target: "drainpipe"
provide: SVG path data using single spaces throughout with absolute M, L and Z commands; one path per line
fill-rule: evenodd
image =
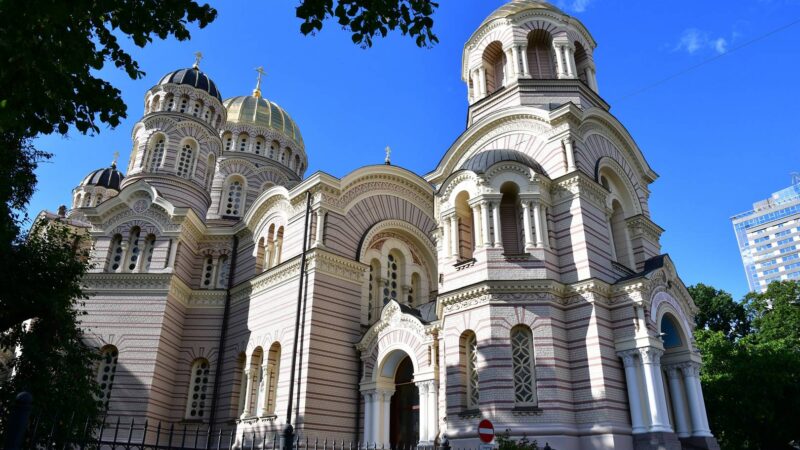
M 221 380 L 221 372 L 223 359 L 229 319 L 231 296 L 231 290 L 233 283 L 236 266 L 238 247 L 239 242 L 238 237 L 234 235 L 233 237 L 232 252 L 229 270 L 228 279 L 222 324 L 218 346 L 218 352 L 215 371 L 214 384 L 211 407 L 210 410 L 209 424 L 213 429 L 216 413 L 216 407 L 218 396 L 218 392 Z
M 293 404 L 295 377 L 295 370 L 297 362 L 297 356 L 301 310 L 303 301 L 303 288 L 305 277 L 305 268 L 308 239 L 309 220 L 311 204 L 311 196 L 310 191 L 306 191 L 306 208 L 304 222 L 303 243 L 301 256 L 296 316 L 292 358 L 290 377 L 288 402 L 286 420 L 286 425 L 284 429 L 284 450 L 292 450 L 294 437 L 294 429 L 291 423 Z

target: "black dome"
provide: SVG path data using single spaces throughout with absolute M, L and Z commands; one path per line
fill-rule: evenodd
M 505 161 L 512 161 L 520 163 L 529 167 L 539 174 L 545 174 L 540 165 L 530 156 L 517 150 L 504 149 L 502 150 L 489 150 L 480 152 L 472 156 L 462 165 L 461 169 L 469 170 L 475 173 L 485 173 L 492 165 Z
M 120 190 L 120 185 L 125 176 L 122 173 L 116 169 L 116 165 L 112 165 L 111 167 L 96 170 L 87 175 L 80 184 L 80 186 L 99 186 L 108 189 Z
M 162 77 L 158 84 L 161 85 L 170 83 L 173 84 L 182 84 L 191 86 L 205 91 L 222 102 L 222 97 L 215 84 L 208 75 L 196 68 L 188 68 L 182 69 L 169 73 Z

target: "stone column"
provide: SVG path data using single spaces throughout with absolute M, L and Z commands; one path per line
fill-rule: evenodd
M 428 410 L 427 406 L 428 386 L 428 381 L 416 382 L 419 394 L 419 442 L 423 443 L 428 441 Z
M 252 374 L 252 369 L 249 367 L 244 370 L 244 376 L 246 381 L 245 388 L 245 399 L 243 409 L 240 418 L 244 419 L 249 417 L 252 415 L 251 410 L 253 385 Z
M 484 236 L 481 232 L 481 216 L 480 205 L 477 204 L 471 207 L 472 211 L 473 221 L 473 231 L 474 241 L 473 245 L 475 249 L 483 245 L 484 240 Z
M 511 47 L 511 52 L 513 64 L 512 67 L 514 79 L 517 80 L 520 76 L 520 67 L 519 50 L 518 46 L 515 45 Z
M 480 96 L 481 98 L 486 97 L 487 93 L 486 79 L 485 68 L 481 66 L 478 70 L 479 76 Z
M 460 232 L 458 224 L 458 218 L 456 214 L 454 214 L 450 217 L 451 239 L 451 256 L 457 258 L 459 255 L 459 250 Z
M 556 55 L 557 69 L 557 78 L 561 79 L 566 77 L 566 73 L 564 65 L 563 44 L 558 44 L 554 42 L 553 47 Z
M 525 245 L 525 249 L 533 247 L 533 242 L 531 226 L 530 213 L 530 202 L 526 200 L 522 201 L 523 213 L 523 222 Z M 536 230 L 537 240 L 539 234 L 539 230 Z
M 504 50 L 504 52 L 506 59 L 506 63 L 504 67 L 504 81 L 503 85 L 508 86 L 514 79 L 513 65 L 514 63 L 512 51 L 513 49 L 509 48 Z
M 365 446 L 369 446 L 374 440 L 374 424 L 375 420 L 374 411 L 374 407 L 375 391 L 363 391 L 362 394 L 364 398 L 364 422 L 363 441 Z
M 573 79 L 577 78 L 577 72 L 575 64 L 574 55 L 574 46 L 570 44 L 564 46 L 565 51 L 565 55 L 566 69 L 568 78 Z
M 527 78 L 531 78 L 529 67 L 529 63 L 527 55 L 527 45 L 522 45 L 518 47 L 521 55 L 523 66 L 522 65 L 523 73 L 523 77 Z
M 318 248 L 324 247 L 324 237 L 325 215 L 325 209 L 319 208 L 316 212 L 316 228 L 315 243 Z
M 662 350 L 652 347 L 639 348 L 643 363 L 643 367 L 645 386 L 648 398 L 649 411 L 650 415 L 650 432 L 671 432 L 667 416 L 667 411 L 665 397 L 663 391 L 663 382 L 661 374 L 660 358 L 663 353 Z
M 536 246 L 542 248 L 545 246 L 545 242 L 544 237 L 545 237 L 544 228 L 542 224 L 542 213 L 539 201 L 535 201 L 533 206 L 534 210 L 534 219 L 536 231 Z
M 599 94 L 599 90 L 598 88 L 596 76 L 596 72 L 594 67 L 590 67 L 588 68 L 587 69 L 587 80 L 589 83 L 590 88 L 594 90 L 595 92 Z
M 627 389 L 632 427 L 632 434 L 646 433 L 646 429 L 642 420 L 642 409 L 641 400 L 639 392 L 639 382 L 637 374 L 637 367 L 640 360 L 636 357 L 639 351 L 635 349 L 618 353 L 624 364 Z
M 430 380 L 428 387 L 428 398 L 427 396 L 428 404 L 427 408 L 428 428 L 428 436 L 427 441 L 432 443 L 436 438 L 438 434 L 438 417 L 436 384 L 435 380 Z
M 688 363 L 681 366 L 683 374 L 685 387 L 687 395 L 692 427 L 692 436 L 707 437 L 711 437 L 712 435 L 709 428 L 704 406 L 703 401 L 699 377 L 699 364 L 695 363 Z
M 575 162 L 573 142 L 571 138 L 567 137 L 562 140 L 562 142 L 565 148 L 565 152 L 567 165 L 567 172 L 573 172 L 576 168 Z
M 391 408 L 390 402 L 394 391 L 385 390 L 381 392 L 382 398 L 382 427 L 379 439 L 375 441 L 381 443 L 383 447 L 387 449 L 390 448 L 390 420 Z
M 502 242 L 500 230 L 499 209 L 499 202 L 492 202 L 492 210 L 494 233 L 494 248 L 502 248 Z
M 669 385 L 675 420 L 675 430 L 679 437 L 684 438 L 690 436 L 689 428 L 685 411 L 685 398 L 683 394 L 683 388 L 680 380 L 681 376 L 679 367 L 674 366 L 666 367 L 666 372 L 668 377 Z
M 481 232 L 483 239 L 483 246 L 490 247 L 492 239 L 489 233 L 489 227 L 488 206 L 487 202 L 480 202 L 481 220 L 482 224 L 481 228 Z

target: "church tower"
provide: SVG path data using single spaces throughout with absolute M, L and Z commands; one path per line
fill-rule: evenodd
M 168 73 L 152 88 L 146 93 L 144 117 L 134 126 L 132 137 L 134 142 L 128 169 L 128 175 L 122 184 L 122 189 L 143 178 L 175 206 L 191 208 L 199 217 L 204 218 L 211 203 L 209 192 L 213 178 L 217 159 L 221 153 L 220 126 L 226 121 L 226 113 L 219 90 L 209 76 L 199 69 L 200 54 L 193 67 Z

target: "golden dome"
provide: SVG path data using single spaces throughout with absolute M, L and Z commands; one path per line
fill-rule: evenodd
M 227 120 L 229 123 L 242 124 L 247 124 L 269 128 L 278 132 L 295 142 L 302 147 L 304 146 L 301 134 L 296 124 L 291 118 L 286 111 L 276 104 L 260 96 L 251 95 L 235 97 L 226 100 L 222 103 L 227 110 Z

